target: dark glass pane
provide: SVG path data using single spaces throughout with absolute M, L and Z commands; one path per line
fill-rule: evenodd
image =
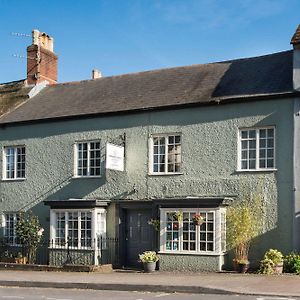
M 254 160 L 249 160 L 249 169 L 255 169 L 256 165 L 256 161 Z
M 250 130 L 249 133 L 249 138 L 255 138 L 256 136 L 256 131 L 254 130 Z
M 168 137 L 169 144 L 174 144 L 175 141 L 174 136 L 169 136 L 169 139 Z
M 269 168 L 273 168 L 274 166 L 274 160 L 272 159 L 268 159 L 267 162 L 267 167 Z
M 242 139 L 244 139 L 248 138 L 248 131 L 241 131 L 241 135 Z
M 274 137 L 274 129 L 268 129 L 267 131 L 268 137 Z
M 258 132 L 260 133 L 260 138 L 265 138 L 266 136 L 266 129 L 262 129 Z

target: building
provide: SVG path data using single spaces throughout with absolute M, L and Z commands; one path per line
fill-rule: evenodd
M 260 236 L 251 253 L 253 260 L 260 260 L 265 250 L 274 247 L 286 253 L 293 250 L 300 250 L 299 217 L 300 202 L 299 187 L 299 163 L 300 59 L 300 26 L 292 39 L 293 50 L 257 57 L 208 64 L 157 70 L 111 77 L 102 77 L 79 82 L 57 84 L 57 57 L 53 52 L 53 39 L 45 34 L 33 31 L 33 44 L 27 48 L 37 65 L 29 61 L 27 84 L 31 85 L 30 98 L 26 96 L 0 117 L 0 138 L 2 179 L 0 183 L 0 210 L 3 215 L 3 233 L 14 243 L 14 227 L 19 211 L 31 209 L 38 215 L 48 238 L 58 246 L 70 241 L 72 247 L 88 252 L 97 236 L 117 237 L 119 241 L 120 262 L 121 266 L 134 267 L 138 265 L 138 254 L 145 250 L 160 250 L 160 270 L 220 270 L 226 261 L 226 207 L 233 201 L 237 201 L 258 193 L 264 200 L 267 218 L 264 222 L 264 234 Z M 206 221 L 200 226 L 191 226 L 192 216 L 200 212 Z M 155 231 L 147 221 L 160 218 L 160 231 Z M 172 215 L 178 211 L 183 213 L 183 220 L 176 221 Z M 106 168 L 107 157 L 114 159 L 115 167 Z M 124 172 L 121 164 L 123 148 L 124 152 Z M 19 88 L 23 93 L 27 88 L 25 84 Z M 99 263 L 95 255 L 90 263 Z M 9 88 L 8 83 L 0 88 Z M 114 151 L 108 150 L 111 144 Z

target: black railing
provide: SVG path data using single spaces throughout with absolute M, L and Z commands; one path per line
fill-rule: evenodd
M 111 264 L 114 266 L 119 266 L 119 242 L 117 238 L 100 237 L 94 240 L 90 239 L 85 239 L 80 241 L 72 239 L 64 240 L 57 240 L 43 241 L 35 248 L 30 247 L 30 245 L 24 244 L 13 245 L 9 243 L 4 239 L 0 241 L 0 261 L 5 262 L 11 262 L 26 263 L 42 265 L 47 265 L 60 266 L 68 264 L 79 265 L 94 265 Z

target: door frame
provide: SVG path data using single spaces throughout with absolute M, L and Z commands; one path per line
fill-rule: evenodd
M 120 266 L 124 268 L 125 266 L 127 269 L 126 262 L 127 254 L 126 231 L 126 226 L 127 210 L 147 210 L 151 211 L 152 218 L 157 218 L 157 208 L 153 205 L 152 201 L 145 201 L 141 203 L 141 201 L 131 201 L 127 201 L 124 203 L 118 203 L 118 209 L 116 209 L 117 217 L 116 219 L 120 221 L 116 225 L 119 238 L 119 244 L 120 262 Z M 153 229 L 153 233 L 150 235 L 152 246 L 154 250 L 158 250 L 158 243 L 156 242 L 157 238 L 157 233 Z

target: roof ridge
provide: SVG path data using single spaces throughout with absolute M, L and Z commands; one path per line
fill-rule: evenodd
M 117 78 L 129 76 L 138 76 L 142 74 L 156 73 L 158 72 L 171 70 L 180 69 L 184 69 L 210 65 L 217 64 L 230 63 L 239 61 L 244 60 L 248 60 L 266 57 L 270 56 L 277 55 L 293 51 L 293 50 L 289 49 L 291 50 L 286 50 L 278 52 L 250 57 L 245 57 L 236 59 L 228 60 L 199 64 L 195 64 L 180 66 L 163 68 L 159 69 L 148 70 L 144 71 L 128 73 L 120 74 L 116 75 L 106 76 L 94 79 L 87 79 L 76 81 L 64 82 L 49 86 L 47 87 L 52 87 L 68 85 L 75 85 L 87 82 L 94 82 L 107 79 Z

